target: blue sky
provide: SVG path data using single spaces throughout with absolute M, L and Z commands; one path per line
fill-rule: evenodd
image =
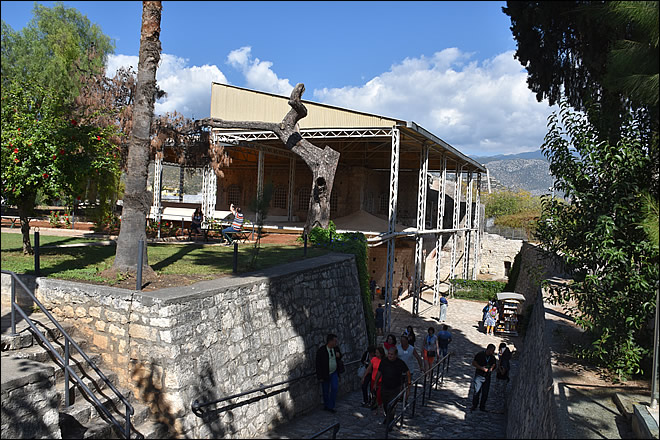
M 538 103 L 526 86 L 526 71 L 513 57 L 516 46 L 509 29 L 511 21 L 500 11 L 505 2 L 195 2 L 164 1 L 161 25 L 162 59 L 157 76 L 160 85 L 169 95 L 155 104 L 157 114 L 175 110 L 189 117 L 201 118 L 209 115 L 211 82 L 215 81 L 288 96 L 295 83 L 304 82 L 306 89 L 304 99 L 416 122 L 460 150 L 471 155 L 507 154 L 538 149 L 546 132 L 546 119 L 552 110 L 546 102 Z M 64 1 L 65 6 L 77 8 L 116 42 L 115 54 L 108 59 L 109 74 L 124 64 L 137 66 L 142 3 L 133 1 L 109 2 Z M 15 30 L 21 30 L 32 17 L 33 2 L 1 1 L 1 17 Z M 49 7 L 55 2 L 39 2 Z

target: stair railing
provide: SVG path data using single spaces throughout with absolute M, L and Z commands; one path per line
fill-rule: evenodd
M 260 387 L 218 399 L 206 402 L 200 402 L 196 399 L 192 402 L 191 406 L 192 412 L 200 418 L 202 415 L 201 408 L 223 402 L 240 397 L 255 393 L 263 393 L 267 398 L 267 389 L 282 385 L 290 384 L 317 375 L 313 372 L 296 378 L 283 381 L 267 385 L 261 385 Z M 355 360 L 345 364 L 346 369 L 350 366 L 359 364 L 361 360 Z M 226 411 L 228 408 L 221 408 L 218 413 Z M 251 403 L 251 400 L 250 400 L 245 403 Z
M 388 434 L 392 427 L 398 423 L 402 427 L 404 414 L 407 409 L 412 407 L 412 412 L 411 417 L 414 417 L 417 399 L 417 392 L 418 384 L 422 383 L 422 398 L 421 405 L 424 406 L 427 387 L 428 382 L 428 398 L 430 399 L 432 389 L 438 387 L 438 382 L 443 383 L 445 374 L 448 372 L 449 366 L 450 354 L 448 354 L 437 360 L 432 367 L 425 371 L 411 383 L 410 387 L 404 386 L 398 395 L 390 401 L 385 409 L 387 416 L 385 426 L 385 433 L 384 438 L 388 439 Z M 409 403 L 408 398 L 411 386 L 413 389 L 413 398 Z M 396 409 L 400 400 L 403 401 L 401 409 L 397 414 Z
M 340 428 L 340 424 L 341 423 L 337 422 L 316 433 L 309 437 L 307 438 L 310 439 L 315 439 L 319 437 L 325 433 L 326 432 L 331 430 L 332 428 L 332 439 L 336 439 L 336 436 Z
M 17 336 L 15 312 L 18 312 L 30 327 L 35 335 L 39 337 L 52 355 L 59 361 L 64 372 L 65 388 L 65 406 L 70 407 L 70 394 L 69 381 L 71 376 L 76 384 L 82 388 L 95 404 L 119 431 L 123 434 L 124 438 L 129 439 L 131 426 L 130 417 L 134 413 L 134 409 L 127 399 L 116 388 L 88 356 L 68 334 L 58 322 L 13 271 L 1 270 L 3 274 L 8 274 L 12 277 L 11 288 L 11 336 Z M 102 403 L 69 365 L 69 348 L 71 344 L 126 407 L 125 416 L 125 422 L 124 427 Z M 47 339 L 38 329 L 34 323 L 15 301 L 15 281 L 19 284 L 32 300 L 57 328 L 65 338 L 64 359 Z

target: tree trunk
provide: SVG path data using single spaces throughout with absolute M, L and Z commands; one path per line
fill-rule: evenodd
M 120 230 L 117 242 L 117 249 L 112 270 L 124 272 L 136 272 L 138 259 L 138 241 L 143 240 L 145 244 L 143 251 L 143 274 L 148 277 L 153 275 L 153 271 L 148 264 L 146 245 L 146 218 L 151 202 L 151 194 L 146 191 L 150 148 L 150 131 L 156 94 L 156 71 L 160 58 L 161 44 L 159 38 L 162 6 L 160 1 L 143 1 L 143 8 L 136 97 L 133 115 L 133 127 L 129 140 L 125 191 Z
M 33 251 L 30 240 L 30 231 L 29 216 L 34 214 L 34 210 L 36 195 L 32 194 L 27 194 L 17 206 L 20 222 L 23 241 L 23 254 L 33 254 Z
M 328 146 L 322 149 L 303 139 L 299 132 L 298 121 L 307 115 L 307 110 L 301 100 L 301 96 L 304 92 L 304 84 L 298 83 L 292 92 L 289 102 L 291 109 L 280 124 L 255 121 L 227 121 L 215 118 L 206 118 L 195 122 L 199 126 L 205 126 L 219 128 L 241 128 L 257 130 L 268 130 L 274 132 L 287 148 L 301 157 L 309 167 L 313 175 L 310 204 L 305 229 L 308 233 L 314 226 L 328 227 L 330 216 L 330 197 L 340 154 Z

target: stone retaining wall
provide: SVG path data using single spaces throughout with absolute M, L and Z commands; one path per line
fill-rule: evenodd
M 358 359 L 367 345 L 367 334 L 354 256 L 330 254 L 325 256 L 284 265 L 254 274 L 222 278 L 185 287 L 142 292 L 42 278 L 38 279 L 38 297 L 57 318 L 74 325 L 79 333 L 100 351 L 107 367 L 111 366 L 118 373 L 121 383 L 150 404 L 159 419 L 175 429 L 179 436 L 198 438 L 248 438 L 262 435 L 279 422 L 319 405 L 321 401 L 319 384 L 313 376 L 289 386 L 281 386 L 205 408 L 202 418 L 192 414 L 191 404 L 195 399 L 204 402 L 313 373 L 316 349 L 324 343 L 327 333 L 336 333 L 346 362 Z M 353 369 L 349 368 L 339 385 L 342 393 L 358 389 L 359 381 Z
M 526 299 L 522 307 L 528 320 L 519 361 L 518 374 L 513 378 L 512 387 L 507 403 L 507 438 L 557 438 L 557 427 L 558 423 L 555 407 L 550 349 L 546 332 L 545 312 L 540 281 L 549 278 L 563 274 L 563 267 L 556 259 L 544 257 L 537 247 L 525 242 L 521 249 L 521 267 L 514 291 L 523 294 Z

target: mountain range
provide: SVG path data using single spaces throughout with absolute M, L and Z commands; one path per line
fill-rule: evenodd
M 470 156 L 471 158 L 487 167 L 489 171 L 491 187 L 493 189 L 499 188 L 513 190 L 524 190 L 536 196 L 551 193 L 550 187 L 553 185 L 554 180 L 549 170 L 549 163 L 540 150 L 536 151 L 505 155 L 487 156 Z

